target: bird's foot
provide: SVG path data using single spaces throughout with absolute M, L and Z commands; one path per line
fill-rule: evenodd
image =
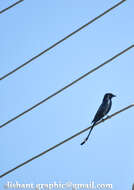
M 109 117 L 111 116 L 107 115 L 106 119 L 111 118 Z
M 106 120 L 103 119 L 100 121 L 104 122 Z

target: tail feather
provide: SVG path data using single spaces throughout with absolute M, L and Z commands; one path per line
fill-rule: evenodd
M 87 140 L 88 140 L 91 133 L 94 127 L 95 123 L 94 123 L 90 129 L 90 130 L 87 136 L 84 140 L 80 145 L 81 145 L 85 144 Z

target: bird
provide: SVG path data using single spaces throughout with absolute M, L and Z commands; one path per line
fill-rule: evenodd
M 103 98 L 103 100 L 99 108 L 94 117 L 93 121 L 90 123 L 94 124 L 92 125 L 89 132 L 87 136 L 84 140 L 80 145 L 81 145 L 85 144 L 89 137 L 96 123 L 102 119 L 103 119 L 103 117 L 107 115 L 111 108 L 112 104 L 112 98 L 117 96 L 111 93 L 106 93 Z

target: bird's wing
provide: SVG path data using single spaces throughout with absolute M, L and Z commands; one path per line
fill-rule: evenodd
M 112 101 L 110 99 L 110 103 L 109 101 L 107 108 L 105 112 L 105 116 L 110 110 L 112 105 Z
M 98 121 L 104 117 L 106 110 L 107 105 L 103 102 L 100 106 L 92 122 L 96 123 Z

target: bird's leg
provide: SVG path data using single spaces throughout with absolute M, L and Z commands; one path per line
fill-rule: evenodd
M 107 115 L 106 119 L 111 118 L 109 117 L 111 116 Z
M 106 120 L 103 119 L 100 121 L 104 122 Z
M 104 122 L 106 118 L 107 119 L 111 116 L 107 115 L 106 116 L 104 119 L 103 117 L 101 121 Z

